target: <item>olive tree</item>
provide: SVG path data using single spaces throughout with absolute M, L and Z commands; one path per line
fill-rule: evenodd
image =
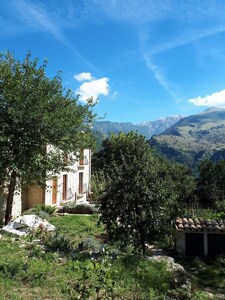
M 53 78 L 49 78 L 46 74 L 47 60 L 40 64 L 37 58 L 32 59 L 30 52 L 27 54 L 23 61 L 17 60 L 11 52 L 0 53 L 0 163 L 1 183 L 5 185 L 3 190 L 7 189 L 5 221 L 6 223 L 10 220 L 13 200 L 13 196 L 18 185 L 23 185 L 31 183 L 43 184 L 49 171 L 54 171 L 56 172 L 65 167 L 63 162 L 62 155 L 63 152 L 71 152 L 75 153 L 82 148 L 89 146 L 91 142 L 90 125 L 94 117 L 91 109 L 93 105 L 91 99 L 84 105 L 81 105 L 76 97 L 71 90 L 63 89 L 61 73 L 59 71 Z M 51 145 L 59 151 L 46 151 L 46 145 Z

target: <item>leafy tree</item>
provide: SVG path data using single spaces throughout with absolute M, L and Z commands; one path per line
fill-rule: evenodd
M 212 161 L 207 159 L 207 160 L 202 161 L 199 166 L 198 169 L 199 174 L 197 180 L 197 187 L 196 191 L 199 198 L 199 202 L 204 206 L 202 207 L 209 207 L 214 208 L 217 201 L 225 200 L 225 160 L 218 161 L 217 163 L 213 163 Z
M 215 165 L 215 178 L 217 187 L 218 199 L 216 200 L 225 200 L 225 160 L 219 160 Z
M 93 168 L 95 172 L 102 170 L 107 180 L 104 191 L 101 196 L 101 218 L 106 227 L 108 232 L 111 237 L 121 241 L 123 245 L 132 244 L 136 250 L 141 250 L 145 254 L 145 242 L 153 240 L 156 236 L 170 232 L 171 226 L 170 222 L 178 213 L 181 206 L 177 205 L 179 198 L 176 183 L 171 176 L 170 164 L 166 161 L 156 156 L 146 141 L 144 137 L 135 133 L 131 132 L 127 134 L 121 133 L 117 135 L 113 135 L 103 142 L 103 149 L 93 157 Z
M 45 72 L 47 64 L 46 60 L 40 66 L 37 58 L 31 60 L 31 55 L 29 52 L 22 62 L 16 59 L 12 53 L 8 52 L 0 54 L 0 162 L 1 182 L 8 182 L 7 203 L 5 217 L 6 223 L 10 220 L 14 193 L 18 185 L 24 185 L 32 183 L 43 184 L 45 181 L 49 171 L 56 172 L 65 168 L 62 157 L 64 152 L 71 152 L 76 153 L 80 149 L 89 146 L 92 140 L 90 132 L 90 125 L 94 117 L 91 109 L 92 105 L 91 99 L 84 105 L 78 104 L 78 97 L 74 96 L 71 90 L 67 90 L 63 88 L 61 75 L 60 71 L 54 78 L 47 77 Z M 55 149 L 51 151 L 46 151 L 46 145 L 52 145 Z
M 191 169 L 179 163 L 171 163 L 167 162 L 169 166 L 167 179 L 168 183 L 171 181 L 178 195 L 179 201 L 183 204 L 189 206 L 193 206 L 193 205 L 196 200 L 195 194 L 194 194 L 196 186 L 196 181 Z

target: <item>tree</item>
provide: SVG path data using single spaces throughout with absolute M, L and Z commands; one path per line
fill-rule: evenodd
M 0 157 L 0 162 L 1 182 L 7 183 L 7 201 L 5 217 L 6 223 L 10 220 L 14 193 L 18 185 L 22 186 L 31 183 L 44 184 L 49 171 L 56 172 L 65 168 L 62 157 L 63 153 L 71 152 L 75 153 L 79 150 L 90 145 L 92 140 L 90 132 L 90 125 L 94 117 L 91 108 L 93 105 L 91 99 L 84 105 L 79 104 L 78 97 L 74 96 L 71 90 L 63 89 L 61 73 L 57 73 L 52 79 L 46 76 L 45 69 L 46 71 L 47 61 L 40 65 L 38 59 L 31 59 L 31 55 L 29 52 L 21 63 L 11 52 L 0 53 L 0 146 L 1 150 Z M 55 151 L 46 151 L 46 145 L 52 145 Z
M 174 162 L 172 163 L 166 162 L 170 164 L 169 165 L 167 180 L 167 182 L 171 181 L 177 194 L 178 194 L 179 202 L 188 207 L 193 207 L 194 204 L 195 206 L 196 199 L 195 195 L 196 183 L 196 179 L 193 175 L 191 169 L 179 163 Z
M 217 201 L 225 200 L 225 160 L 218 161 L 217 163 L 214 163 L 210 160 L 206 159 L 199 164 L 198 170 L 199 174 L 197 180 L 197 187 L 196 191 L 199 198 L 199 202 L 205 207 L 215 208 Z
M 171 226 L 170 222 L 178 213 L 181 206 L 177 205 L 178 201 L 178 196 L 176 184 L 172 179 L 170 175 L 170 164 L 161 158 L 157 157 L 146 141 L 144 137 L 135 133 L 131 132 L 127 134 L 121 133 L 117 135 L 113 135 L 103 142 L 103 149 L 93 157 L 93 168 L 95 172 L 102 170 L 107 180 L 104 191 L 101 196 L 101 219 L 106 226 L 108 232 L 110 237 L 121 241 L 123 245 L 132 244 L 137 251 L 141 249 L 144 254 L 146 241 L 151 241 L 158 235 L 164 234 L 170 230 Z
M 217 187 L 218 195 L 218 199 L 216 200 L 222 201 L 220 200 L 225 200 L 225 160 L 219 160 L 215 165 L 215 178 Z

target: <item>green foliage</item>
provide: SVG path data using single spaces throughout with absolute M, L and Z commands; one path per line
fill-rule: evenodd
M 108 139 L 103 142 L 103 149 L 93 158 L 93 168 L 95 172 L 99 171 L 104 173 L 105 183 L 105 189 L 100 197 L 101 201 L 101 219 L 106 226 L 108 232 L 110 237 L 120 241 L 122 248 L 128 244 L 132 244 L 135 251 L 141 250 L 145 253 L 145 242 L 153 240 L 156 236 L 170 234 L 171 227 L 170 222 L 178 213 L 181 207 L 178 204 L 178 200 L 183 201 L 187 196 L 187 191 L 184 187 L 180 188 L 182 181 L 178 184 L 178 178 L 185 178 L 185 174 L 180 167 L 180 175 L 177 167 L 173 166 L 167 161 L 154 155 L 153 151 L 147 143 L 144 137 L 132 132 L 125 134 L 121 133 L 117 136 L 113 135 Z
M 213 296 L 213 298 L 206 293 L 207 292 L 199 291 L 195 291 L 192 296 L 192 299 L 195 300 L 206 300 L 215 299 Z
M 219 200 L 221 201 L 216 201 L 215 206 L 216 211 L 220 213 L 223 213 L 223 217 L 221 218 L 225 219 L 225 200 Z
M 192 295 L 182 288 L 178 288 L 176 289 L 172 289 L 168 291 L 168 298 L 166 299 L 177 300 L 193 300 Z
M 216 209 L 209 209 L 199 208 L 195 208 L 193 209 L 185 209 L 183 216 L 187 218 L 201 218 L 211 220 L 220 220 L 225 218 L 225 212 L 224 210 Z
M 202 283 L 204 287 L 219 288 L 224 294 L 224 259 L 220 258 L 214 262 L 206 262 L 196 259 L 185 266 L 193 278 L 198 272 L 200 280 L 194 286 L 194 292 L 190 297 L 186 293 L 186 298 L 182 298 L 185 294 L 184 289 L 179 285 L 174 287 L 172 274 L 168 272 L 165 263 L 152 262 L 142 256 L 130 255 L 125 253 L 113 258 L 110 253 L 106 252 L 97 259 L 82 258 L 82 260 L 77 256 L 70 255 L 71 252 L 59 252 L 57 247 L 52 248 L 50 252 L 41 244 L 37 244 L 37 235 L 34 234 L 32 238 L 28 241 L 21 239 L 20 241 L 14 240 L 5 236 L 1 239 L 0 256 L 0 300 L 45 299 L 65 300 L 68 299 L 97 299 L 101 300 L 110 299 L 123 299 L 130 300 L 137 299 L 144 300 L 148 299 L 153 300 L 196 299 L 194 300 L 207 299 L 206 295 L 197 289 Z M 69 243 L 73 244 L 75 236 L 85 236 L 88 232 L 93 238 L 97 233 L 104 232 L 102 228 L 97 227 L 97 216 L 52 216 L 50 221 L 59 227 L 60 231 L 60 235 L 64 235 Z M 39 232 L 39 236 L 46 234 L 43 232 Z M 195 277 L 192 281 L 196 282 Z M 186 262 L 182 260 L 182 264 Z
M 198 300 L 204 300 L 213 299 L 204 291 L 209 291 L 214 295 L 214 299 L 220 299 L 219 295 L 216 294 L 225 295 L 225 286 L 224 282 L 225 274 L 224 270 L 225 266 L 225 258 L 220 256 L 217 257 L 211 258 L 187 257 L 181 257 L 177 258 L 177 262 L 183 266 L 188 273 L 190 277 L 192 284 L 192 289 L 193 291 L 191 299 Z
M 51 79 L 46 76 L 47 61 L 40 65 L 37 58 L 32 60 L 29 52 L 22 62 L 16 60 L 12 52 L 0 53 L 0 146 L 1 150 L 0 157 L 0 175 L 9 180 L 9 189 L 7 203 L 7 211 L 6 222 L 10 218 L 12 202 L 12 197 L 17 184 L 24 185 L 33 183 L 36 184 L 45 184 L 46 176 L 50 176 L 49 172 L 57 172 L 65 168 L 62 152 L 70 153 L 74 153 L 92 144 L 92 137 L 90 126 L 93 120 L 94 116 L 91 109 L 93 105 L 91 99 L 84 105 L 79 104 L 78 97 L 74 97 L 72 90 L 65 90 L 62 85 L 61 72 Z M 52 145 L 54 150 L 46 151 L 46 145 Z
M 51 224 L 55 225 L 61 235 L 63 233 L 66 237 L 70 239 L 76 245 L 80 243 L 80 241 L 85 239 L 89 237 L 101 236 L 101 233 L 105 231 L 104 230 L 102 224 L 99 224 L 97 215 L 88 215 L 90 216 L 79 215 L 73 216 L 75 215 L 68 215 L 63 217 L 53 216 L 51 217 L 50 222 Z
M 48 215 L 51 215 L 55 213 L 56 209 L 55 207 L 48 205 L 42 204 L 38 204 L 36 205 L 32 208 L 46 212 Z
M 63 235 L 57 232 L 55 233 L 50 233 L 43 236 L 42 237 L 42 242 L 46 247 L 48 251 L 58 251 L 66 253 L 72 252 L 73 246 L 68 238 L 67 238 Z
M 93 214 L 97 212 L 97 208 L 93 205 L 84 203 L 76 204 L 76 202 L 72 202 L 67 204 L 66 204 L 58 209 L 58 212 L 62 213 L 79 214 Z
M 132 255 L 127 255 L 120 258 L 116 261 L 117 265 L 120 270 L 121 277 L 122 279 L 125 270 L 129 271 L 129 277 L 123 279 L 128 282 L 131 281 L 133 282 L 133 291 L 137 289 L 143 293 L 146 293 L 146 298 L 150 291 L 149 289 L 151 288 L 158 291 L 165 293 L 170 287 L 170 275 L 167 270 L 166 263 L 163 262 L 159 263 L 155 263 L 149 262 L 144 258 L 140 256 Z M 148 282 L 148 287 L 146 287 L 146 282 Z
M 28 210 L 23 212 L 22 215 L 29 215 L 34 214 L 39 216 L 40 218 L 45 219 L 49 219 L 50 215 L 51 215 L 56 211 L 56 207 L 46 205 L 42 204 L 38 204 Z
M 75 261 L 72 266 L 73 271 L 77 272 L 80 275 L 77 279 L 76 283 L 70 284 L 69 287 L 69 294 L 75 295 L 79 297 L 79 299 L 110 299 L 115 299 L 114 295 L 115 293 L 115 281 L 112 279 L 110 267 L 112 266 L 110 257 L 103 257 L 105 258 L 98 261 L 97 260 Z
M 225 199 L 225 160 L 218 161 L 217 163 L 213 163 L 213 162 L 209 160 L 205 160 L 200 163 L 198 169 L 199 174 L 197 180 L 197 186 L 196 190 L 200 203 L 203 207 L 216 208 L 220 211 L 223 209 L 223 202 Z
M 106 188 L 107 178 L 106 178 L 103 170 L 98 170 L 100 171 L 94 172 L 92 173 L 91 178 L 91 189 L 92 191 L 91 200 L 94 200 L 97 204 L 99 201 L 99 199 L 101 195 L 105 190 Z

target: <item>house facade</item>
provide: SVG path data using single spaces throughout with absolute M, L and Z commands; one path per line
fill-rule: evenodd
M 91 165 L 91 149 L 84 149 L 82 154 L 80 155 L 80 159 L 76 161 L 69 167 L 71 171 L 60 172 L 62 173 L 53 175 L 52 179 L 47 182 L 47 187 L 44 193 L 44 203 L 47 205 L 54 205 L 59 206 L 69 201 L 83 201 L 83 202 L 87 201 L 87 197 L 90 190 Z
M 12 215 L 15 217 L 21 214 L 21 212 L 30 208 L 37 204 L 43 204 L 53 206 L 59 206 L 71 201 L 86 202 L 90 189 L 91 167 L 91 149 L 84 149 L 80 155 L 79 161 L 74 155 L 70 154 L 65 156 L 65 160 L 72 161 L 72 164 L 68 162 L 68 170 L 61 172 L 57 174 L 52 174 L 51 178 L 46 183 L 46 187 L 44 188 L 37 186 L 29 186 L 25 191 L 19 192 L 14 195 L 14 199 Z

